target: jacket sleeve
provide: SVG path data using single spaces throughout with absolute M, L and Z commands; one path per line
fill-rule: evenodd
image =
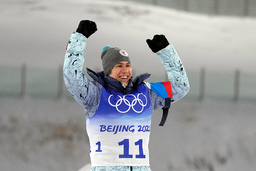
M 177 53 L 172 44 L 170 44 L 165 48 L 157 52 L 156 53 L 160 60 L 164 66 L 167 72 L 168 78 L 171 84 L 172 93 L 171 102 L 173 103 L 179 100 L 185 96 L 189 91 L 190 87 L 188 78 L 184 67 Z
M 165 99 L 166 98 L 171 98 L 171 103 L 173 103 L 179 100 L 185 96 L 189 91 L 190 87 L 189 85 L 189 81 L 184 67 L 176 51 L 173 46 L 173 45 L 170 44 L 165 48 L 157 52 L 156 53 L 160 60 L 164 66 L 167 72 L 169 83 L 167 82 L 153 83 L 148 84 L 147 86 L 150 90 L 151 103 L 153 107 L 153 110 L 158 110 L 156 109 L 162 108 L 166 106 Z
M 84 53 L 86 46 L 87 38 L 81 34 L 76 32 L 74 32 L 71 36 L 69 42 L 68 42 L 66 51 L 63 69 L 63 75 L 65 84 L 67 88 L 77 102 L 83 107 L 85 111 L 85 115 L 90 117 L 94 114 L 98 107 L 100 98 L 100 85 L 97 85 L 93 83 L 82 73 L 84 62 Z

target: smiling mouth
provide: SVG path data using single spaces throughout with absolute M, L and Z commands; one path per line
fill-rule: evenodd
M 128 79 L 128 76 L 120 76 L 121 79 Z

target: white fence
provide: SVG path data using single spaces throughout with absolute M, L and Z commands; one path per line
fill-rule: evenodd
M 6 67 L 0 66 L 0 75 L 1 79 L 0 86 L 0 98 L 9 97 L 22 97 L 28 96 L 34 98 L 39 98 L 56 99 L 65 98 L 72 99 L 71 95 L 67 90 L 64 84 L 63 80 L 62 67 L 54 69 L 40 68 L 29 68 L 24 65 L 19 67 Z M 191 90 L 185 98 L 185 99 L 190 100 L 203 100 L 206 98 L 210 98 L 218 100 L 225 100 L 237 102 L 238 101 L 243 101 L 256 102 L 256 85 L 255 74 L 248 74 L 241 71 L 227 72 L 223 73 L 210 71 L 202 68 L 197 71 L 187 71 L 190 83 Z

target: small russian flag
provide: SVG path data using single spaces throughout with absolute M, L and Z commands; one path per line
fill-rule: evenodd
M 168 81 L 163 82 L 151 83 L 150 82 L 151 90 L 153 91 L 163 98 L 171 98 L 172 96 L 172 90 L 171 83 Z

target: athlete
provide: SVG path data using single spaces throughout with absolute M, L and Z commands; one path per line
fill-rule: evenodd
M 84 53 L 88 39 L 91 35 L 97 31 L 97 27 L 95 22 L 88 20 L 81 20 L 77 29 L 71 36 L 67 46 L 63 70 L 65 83 L 68 89 L 74 98 L 84 109 L 86 120 L 86 129 L 89 137 L 90 145 L 91 171 L 150 171 L 149 154 L 148 146 L 149 140 L 152 111 L 162 108 L 164 113 L 160 126 L 164 124 L 170 105 L 184 97 L 189 92 L 189 83 L 187 75 L 182 63 L 175 49 L 168 41 L 164 35 L 156 35 L 151 39 L 146 40 L 149 47 L 157 55 L 167 71 L 168 81 L 153 83 L 149 83 L 145 81 L 150 75 L 148 74 L 143 74 L 133 79 L 132 74 L 132 65 L 129 54 L 124 50 L 116 47 L 105 46 L 102 50 L 101 58 L 102 60 L 103 71 L 97 73 L 87 68 L 88 75 L 94 80 L 90 81 L 82 72 L 84 61 Z

